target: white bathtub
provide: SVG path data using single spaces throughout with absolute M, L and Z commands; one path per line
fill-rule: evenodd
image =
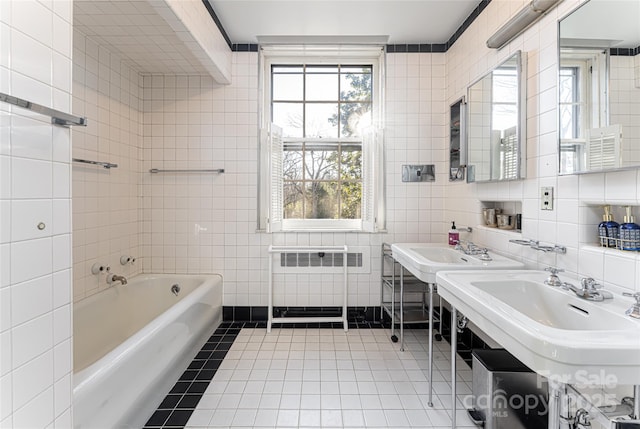
M 126 286 L 116 286 L 74 304 L 74 377 L 73 404 L 75 428 L 141 428 L 202 346 L 222 321 L 222 278 L 218 275 L 149 275 L 133 277 Z M 181 290 L 177 296 L 172 293 L 171 286 L 178 283 Z

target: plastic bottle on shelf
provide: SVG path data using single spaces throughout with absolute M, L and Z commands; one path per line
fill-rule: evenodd
M 631 207 L 626 205 L 626 214 L 624 217 L 624 223 L 620 225 L 619 231 L 620 246 L 622 250 L 636 251 L 640 251 L 640 226 L 633 221 L 635 221 L 634 217 L 631 213 Z
M 455 245 L 458 243 L 459 239 L 459 232 L 456 228 L 455 223 L 455 221 L 452 221 L 452 224 L 451 228 L 448 233 L 448 244 L 451 245 Z
M 611 213 L 611 205 L 606 205 L 603 207 L 604 211 L 603 220 L 598 226 L 598 231 L 600 239 L 600 245 L 604 247 L 616 248 L 619 236 L 620 226 L 618 223 L 613 220 L 613 216 Z

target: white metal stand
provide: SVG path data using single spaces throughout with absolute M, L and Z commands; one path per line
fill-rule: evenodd
M 451 419 L 452 421 L 451 428 L 456 429 L 456 411 L 457 407 L 456 386 L 456 380 L 457 370 L 456 366 L 457 346 L 457 310 L 452 304 L 451 309 L 451 393 Z
M 270 332 L 273 323 L 311 323 L 334 322 L 342 322 L 344 327 L 344 332 L 348 331 L 347 310 L 348 277 L 347 272 L 347 258 L 348 248 L 346 245 L 342 246 L 278 246 L 270 245 L 268 251 L 270 255 L 269 262 L 269 279 L 268 302 L 268 313 L 267 332 Z M 298 252 L 321 253 L 326 252 L 339 253 L 343 253 L 343 277 L 344 275 L 342 314 L 340 317 L 283 317 L 273 318 L 273 253 L 283 253 L 285 252 Z
M 404 351 L 404 323 L 421 323 L 428 322 L 428 370 L 429 374 L 428 383 L 429 394 L 427 405 L 433 407 L 433 338 L 434 332 L 433 325 L 437 322 L 439 326 L 439 332 L 436 337 L 437 341 L 441 340 L 442 324 L 442 300 L 439 296 L 439 317 L 434 319 L 433 302 L 434 294 L 437 293 L 437 285 L 433 283 L 425 283 L 409 273 L 405 273 L 405 268 L 393 258 L 390 245 L 383 242 L 381 256 L 381 319 L 385 311 L 391 319 L 391 327 L 392 341 L 399 341 L 395 334 L 395 324 L 400 323 L 400 351 Z M 414 301 L 405 303 L 405 292 L 422 295 L 422 300 L 418 302 Z M 391 263 L 391 272 L 385 271 L 385 260 Z M 396 276 L 399 280 L 400 292 L 396 298 Z M 425 313 L 426 304 L 424 294 L 428 293 L 428 314 Z M 400 270 L 396 270 L 396 266 L 400 266 Z

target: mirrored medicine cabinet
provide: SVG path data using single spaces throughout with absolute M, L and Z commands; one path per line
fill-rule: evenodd
M 597 172 L 640 167 L 640 0 L 589 0 L 558 22 L 558 56 L 559 60 L 558 99 L 559 174 L 567 174 Z
M 524 178 L 525 173 L 526 135 L 525 129 L 526 119 L 525 109 L 526 99 L 525 55 L 519 50 L 480 79 L 468 87 L 467 102 L 467 182 L 490 182 L 514 180 Z
M 466 136 L 465 131 L 466 127 L 465 110 L 465 106 L 464 97 L 455 102 L 450 106 L 449 131 L 450 140 L 449 149 L 449 163 L 450 161 L 449 178 L 450 181 L 462 181 L 465 177 L 465 152 Z

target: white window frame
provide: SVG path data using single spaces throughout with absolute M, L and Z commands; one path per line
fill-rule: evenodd
M 564 164 L 572 162 L 574 171 L 580 171 L 586 168 L 587 161 L 586 144 L 590 130 L 607 126 L 609 121 L 607 107 L 608 103 L 601 103 L 600 100 L 606 100 L 608 96 L 608 87 L 609 53 L 599 49 L 565 48 L 561 54 L 561 61 L 560 68 L 575 68 L 579 70 L 577 83 L 580 98 L 576 104 L 581 112 L 578 125 L 579 130 L 578 137 L 571 139 L 559 137 L 561 150 L 560 157 L 560 162 Z M 565 159 L 571 157 L 572 161 Z
M 291 231 L 335 231 L 378 232 L 384 230 L 384 156 L 382 126 L 384 99 L 384 47 L 378 46 L 262 46 L 260 50 L 260 72 L 259 85 L 260 163 L 258 177 L 259 198 L 258 219 L 258 230 L 268 232 Z M 283 219 L 282 212 L 283 192 L 272 179 L 273 171 L 277 171 L 278 156 L 274 151 L 282 150 L 283 140 L 277 128 L 271 124 L 271 70 L 273 65 L 302 64 L 300 63 L 324 65 L 358 65 L 367 64 L 372 66 L 372 126 L 362 138 L 363 178 L 362 219 Z

